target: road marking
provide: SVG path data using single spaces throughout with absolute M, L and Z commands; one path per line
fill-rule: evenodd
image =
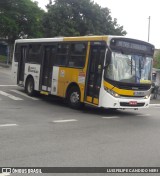
M 8 127 L 15 126 L 19 126 L 16 124 L 0 124 L 0 127 Z
M 7 173 L 0 173 L 0 176 L 9 176 L 11 174 Z
M 57 123 L 61 123 L 70 122 L 79 121 L 75 119 L 69 119 L 67 120 L 56 120 L 52 122 Z
M 149 114 L 140 114 L 135 116 L 142 117 L 144 116 L 144 117 L 148 116 L 152 116 Z
M 0 85 L 0 87 L 7 87 L 8 86 L 9 87 L 18 86 L 16 85 Z
M 15 100 L 24 100 L 20 98 L 7 93 L 2 91 L 0 91 L 0 94 L 4 96 L 8 96 L 7 97 L 12 99 Z
M 111 116 L 107 117 L 101 117 L 104 119 L 116 119 L 120 117 L 117 116 Z
M 149 104 L 150 107 L 156 106 L 159 107 L 160 105 L 160 104 Z
M 24 100 L 20 98 L 7 93 L 2 91 L 0 91 L 0 94 L 4 96 L 8 96 L 7 97 L 12 99 L 15 100 Z
M 21 92 L 17 90 L 9 90 L 23 96 L 29 98 L 33 100 L 40 100 L 40 99 L 28 96 L 26 93 Z

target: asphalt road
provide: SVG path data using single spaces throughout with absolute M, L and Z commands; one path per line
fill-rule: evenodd
M 53 97 L 40 96 L 33 98 L 26 96 L 23 89 L 14 85 L 15 83 L 11 80 L 10 73 L 10 69 L 6 68 L 0 68 L 0 166 L 9 167 L 62 167 L 146 167 L 156 167 L 160 166 L 160 108 L 159 104 L 153 105 L 147 109 L 135 111 L 136 110 L 119 110 L 114 112 L 107 110 L 98 109 L 90 107 L 86 107 L 82 110 L 79 111 L 68 108 L 66 104 L 60 99 Z M 90 174 L 94 176 L 99 174 Z M 74 174 L 67 174 L 72 176 Z

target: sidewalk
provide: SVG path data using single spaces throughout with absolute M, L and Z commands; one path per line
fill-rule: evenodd
M 160 104 L 160 96 L 156 99 L 152 99 L 150 100 L 150 104 Z

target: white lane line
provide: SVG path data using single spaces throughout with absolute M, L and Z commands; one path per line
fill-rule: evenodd
M 67 120 L 56 120 L 52 122 L 57 123 L 61 123 L 70 122 L 79 121 L 75 119 L 69 119 Z
M 2 91 L 0 91 L 0 94 L 4 96 L 8 96 L 7 97 L 12 99 L 15 100 L 24 100 L 20 98 L 7 93 Z
M 29 98 L 33 100 L 40 100 L 40 99 L 28 96 L 26 93 L 21 92 L 17 90 L 9 90 L 23 96 Z
M 117 116 L 110 116 L 106 117 L 101 117 L 104 119 L 116 119 L 120 117 Z
M 135 116 L 141 117 L 152 116 L 149 114 L 140 114 L 138 115 Z
M 11 174 L 7 173 L 0 173 L 0 176 L 9 176 Z
M 19 126 L 16 124 L 0 124 L 0 127 L 8 127 L 15 126 Z
M 160 104 L 149 104 L 150 107 L 155 106 L 159 107 L 160 105 Z
M 8 86 L 9 87 L 13 87 L 18 85 L 0 85 L 0 87 L 7 87 Z

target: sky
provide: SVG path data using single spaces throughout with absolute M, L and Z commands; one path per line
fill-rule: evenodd
M 111 15 L 113 19 L 117 17 L 117 22 L 120 26 L 122 25 L 127 32 L 126 38 L 127 37 L 129 37 L 145 41 L 148 41 L 148 33 L 149 35 L 149 42 L 153 44 L 154 44 L 157 49 L 160 49 L 160 22 L 159 24 L 160 18 L 160 0 L 94 0 L 94 2 L 98 4 L 102 7 L 106 7 L 110 9 Z M 50 0 L 35 0 L 39 3 L 39 7 L 40 7 L 45 10 L 45 5 L 47 5 L 49 1 Z M 150 17 L 150 32 L 148 32 L 149 20 L 149 15 Z

